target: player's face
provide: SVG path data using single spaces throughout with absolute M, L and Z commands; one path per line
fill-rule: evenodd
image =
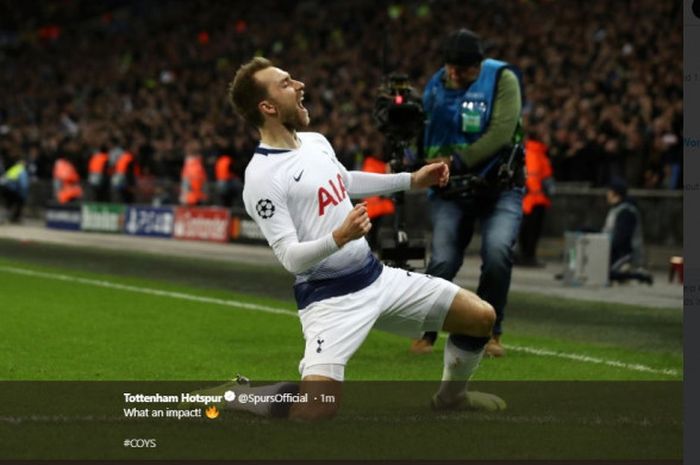
M 268 92 L 268 98 L 262 103 L 270 106 L 268 107 L 263 106 L 263 111 L 272 117 L 277 117 L 284 126 L 291 130 L 296 130 L 306 128 L 309 124 L 310 120 L 308 111 L 303 105 L 304 90 L 305 86 L 303 82 L 292 79 L 289 73 L 275 67 L 271 67 L 260 71 L 256 74 L 256 78 L 266 85 Z
M 469 66 L 457 66 L 459 65 L 446 64 L 445 69 L 449 80 L 458 88 L 466 88 L 477 79 L 480 71 L 480 64 Z

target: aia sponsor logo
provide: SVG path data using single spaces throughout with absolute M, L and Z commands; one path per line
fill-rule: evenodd
M 327 181 L 328 189 L 324 186 L 319 187 L 318 192 L 319 216 L 324 216 L 327 207 L 336 206 L 347 198 L 347 191 L 340 174 L 338 174 L 336 180 L 331 179 Z

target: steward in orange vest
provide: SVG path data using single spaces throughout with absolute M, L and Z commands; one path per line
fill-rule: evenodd
M 551 206 L 550 196 L 553 192 L 553 181 L 551 164 L 547 154 L 548 148 L 546 144 L 533 139 L 528 139 L 525 143 L 526 192 L 523 198 L 523 218 L 519 238 L 520 249 L 517 264 L 523 266 L 540 266 L 536 256 L 536 250 L 543 226 L 545 210 Z
M 386 197 L 376 196 L 366 198 L 363 200 L 367 205 L 367 212 L 370 220 L 374 220 L 382 216 L 394 214 L 395 210 L 394 201 Z M 369 155 L 365 157 L 362 168 L 362 171 L 371 173 L 386 174 L 388 171 L 388 164 L 373 156 Z
M 73 164 L 65 158 L 58 158 L 54 164 L 53 171 L 53 187 L 55 200 L 62 204 L 66 204 L 81 200 L 83 195 L 83 191 L 80 184 L 80 177 Z
M 531 214 L 533 210 L 536 206 L 542 206 L 548 209 L 551 205 L 551 201 L 544 185 L 553 175 L 550 161 L 547 155 L 548 148 L 544 143 L 533 140 L 527 140 L 525 143 L 525 161 L 527 174 L 526 181 L 526 193 L 523 199 L 523 213 L 526 215 Z
M 109 156 L 103 148 L 92 155 L 89 161 L 88 168 L 88 182 L 91 192 L 92 200 L 99 202 L 109 202 L 110 198 L 110 175 Z
M 206 171 L 203 164 L 201 155 L 192 154 L 188 154 L 185 159 L 181 174 L 181 181 L 180 204 L 184 205 L 193 206 L 204 204 L 207 199 L 206 191 L 207 177 Z
M 394 201 L 389 198 L 378 196 L 374 196 L 363 199 L 366 205 L 368 215 L 373 224 L 367 239 L 372 249 L 376 249 L 378 245 L 378 235 L 382 220 L 384 216 L 395 214 L 395 208 Z M 386 174 L 388 171 L 388 164 L 375 156 L 367 155 L 363 162 L 362 171 L 371 173 Z
M 233 170 L 233 158 L 229 155 L 223 154 L 218 157 L 215 166 L 215 172 L 218 201 L 219 205 L 229 208 L 236 206 L 242 206 L 242 197 L 241 197 L 243 186 L 240 179 Z
M 111 177 L 111 182 L 115 200 L 122 203 L 129 204 L 133 203 L 135 195 L 137 178 L 140 174 L 136 156 L 132 152 L 125 150 L 119 157 L 116 162 L 114 167 L 114 171 Z
M 217 159 L 215 166 L 215 175 L 217 181 L 227 181 L 234 178 L 235 174 L 232 170 L 233 160 L 231 156 L 226 154 L 221 154 Z

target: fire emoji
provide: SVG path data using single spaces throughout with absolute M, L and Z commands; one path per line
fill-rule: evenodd
M 215 407 L 217 406 L 211 406 L 205 410 L 205 414 L 207 418 L 212 419 L 216 419 L 219 415 L 219 410 Z

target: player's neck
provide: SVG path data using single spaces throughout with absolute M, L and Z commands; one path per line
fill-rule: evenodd
M 260 128 L 261 142 L 262 143 L 271 147 L 296 149 L 300 147 L 301 143 L 295 131 L 279 126 L 274 126 L 272 127 L 266 127 Z

